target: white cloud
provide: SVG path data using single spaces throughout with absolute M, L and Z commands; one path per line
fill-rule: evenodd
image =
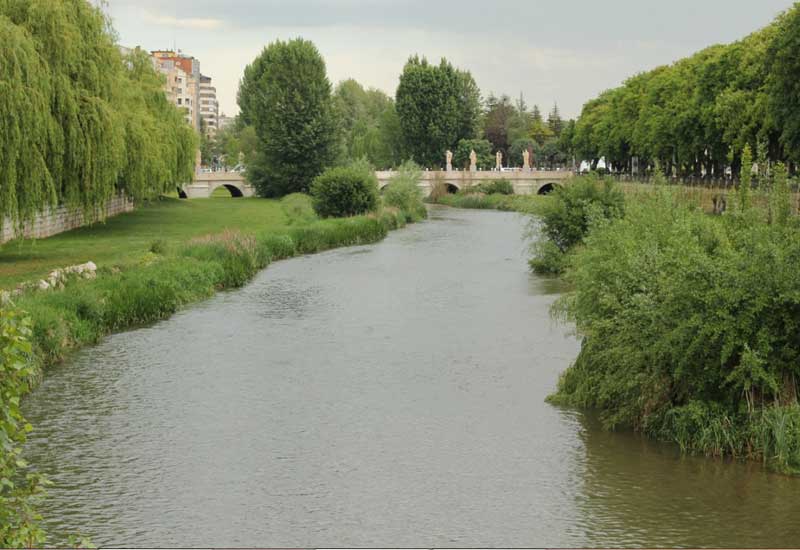
M 204 30 L 208 31 L 221 29 L 224 24 L 223 20 L 210 18 L 182 18 L 146 13 L 145 18 L 146 22 L 156 25 L 181 29 L 200 30 Z

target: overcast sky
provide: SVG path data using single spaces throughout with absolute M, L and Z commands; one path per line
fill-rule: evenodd
M 528 104 L 538 103 L 546 112 L 556 101 L 565 116 L 577 116 L 583 104 L 603 90 L 615 86 L 633 74 L 683 57 L 711 44 L 734 41 L 769 23 L 777 14 L 794 4 L 787 0 L 463 0 L 108 0 L 108 8 L 122 45 L 143 47 L 147 50 L 177 48 L 200 59 L 202 72 L 215 80 L 222 111 L 230 115 L 238 113 L 235 97 L 242 71 L 268 42 L 301 36 L 314 42 L 326 60 L 329 76 L 333 84 L 349 77 L 394 96 L 400 72 L 408 56 L 417 53 L 437 62 L 441 56 L 472 72 L 484 95 L 505 93 L 515 98 L 522 92 Z

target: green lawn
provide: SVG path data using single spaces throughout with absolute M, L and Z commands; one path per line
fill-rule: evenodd
M 20 282 L 41 278 L 53 269 L 93 261 L 99 266 L 122 265 L 140 260 L 155 240 L 163 240 L 169 243 L 180 243 L 201 235 L 219 233 L 227 229 L 235 229 L 251 232 L 286 227 L 290 220 L 282 203 L 274 200 L 240 198 L 232 199 L 223 195 L 219 198 L 188 200 L 167 198 L 139 207 L 134 212 L 120 215 L 101 223 L 57 235 L 46 239 L 13 241 L 0 246 L 0 288 L 12 288 Z

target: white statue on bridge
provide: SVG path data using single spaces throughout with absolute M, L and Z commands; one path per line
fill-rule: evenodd
M 530 170 L 530 153 L 528 149 L 527 148 L 522 152 L 523 160 L 523 170 Z
M 453 170 L 452 166 L 452 162 L 453 154 L 450 150 L 446 150 L 446 171 L 450 172 L 451 171 Z
M 501 151 L 497 151 L 496 156 L 496 170 L 501 171 L 502 169 L 502 160 L 503 156 Z
M 477 171 L 477 156 L 475 151 L 471 149 L 470 158 L 470 171 L 473 172 Z

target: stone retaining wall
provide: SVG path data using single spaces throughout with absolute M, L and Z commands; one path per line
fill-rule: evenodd
M 65 206 L 61 206 L 54 209 L 47 208 L 42 213 L 38 214 L 32 222 L 25 224 L 23 234 L 25 238 L 44 238 L 77 228 L 85 225 L 83 212 L 79 210 L 69 209 Z M 134 202 L 124 195 L 120 195 L 113 198 L 105 205 L 103 217 L 98 214 L 98 218 L 109 218 L 122 213 L 134 210 Z M 0 245 L 16 237 L 12 221 L 4 217 L 0 233 Z M 101 210 L 97 209 L 100 215 Z

